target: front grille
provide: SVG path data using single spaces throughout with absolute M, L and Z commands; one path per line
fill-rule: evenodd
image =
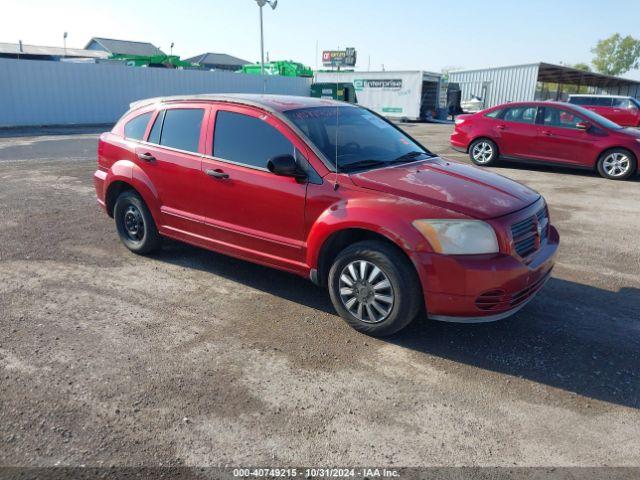
M 544 205 L 536 214 L 515 223 L 511 226 L 511 230 L 515 252 L 521 257 L 525 258 L 537 251 L 548 236 L 548 231 L 549 225 L 547 208 Z

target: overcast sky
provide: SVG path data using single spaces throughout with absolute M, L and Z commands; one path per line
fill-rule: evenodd
M 371 69 L 420 69 L 438 71 L 446 67 L 478 68 L 543 61 L 554 63 L 590 62 L 592 56 L 590 50 L 598 40 L 617 32 L 640 37 L 640 0 L 503 0 L 499 1 L 463 0 L 279 0 L 276 11 L 265 6 L 265 48 L 272 59 L 293 59 L 315 67 L 320 60 L 315 51 L 353 46 L 358 50 L 358 68 L 366 70 L 370 62 Z M 3 0 L 0 18 L 0 41 L 45 45 L 62 45 L 63 31 L 69 31 L 68 47 L 83 47 L 92 36 L 148 41 L 168 52 L 171 42 L 175 42 L 174 53 L 184 58 L 209 51 L 228 53 L 250 61 L 258 61 L 260 56 L 258 10 L 255 0 L 102 0 Z M 636 70 L 625 75 L 640 80 L 640 71 Z

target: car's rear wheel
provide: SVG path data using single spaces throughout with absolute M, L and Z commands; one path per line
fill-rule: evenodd
M 637 161 L 634 155 L 630 152 L 624 149 L 617 148 L 605 152 L 598 158 L 597 169 L 600 175 L 605 178 L 617 180 L 625 179 L 631 176 L 636 171 L 637 165 Z
M 422 304 L 422 292 L 417 274 L 412 264 L 397 248 L 380 241 L 362 241 L 348 247 L 337 256 L 330 270 L 328 283 L 332 302 L 337 311 L 347 323 L 357 330 L 373 336 L 384 336 L 393 334 L 408 325 L 417 315 Z
M 481 166 L 489 166 L 493 165 L 497 162 L 499 154 L 497 145 L 492 140 L 485 138 L 481 138 L 473 141 L 469 147 L 469 157 L 474 164 Z
M 129 190 L 120 194 L 116 201 L 114 208 L 114 217 L 118 233 L 121 240 L 126 247 L 133 252 L 139 254 L 147 254 L 157 250 L 161 245 L 161 239 L 152 216 L 142 198 L 134 191 Z

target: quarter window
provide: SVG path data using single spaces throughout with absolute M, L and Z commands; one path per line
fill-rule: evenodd
M 286 137 L 276 129 L 259 118 L 228 111 L 217 111 L 214 135 L 213 155 L 218 158 L 254 167 L 266 168 L 268 160 L 274 156 L 286 154 L 294 154 L 294 147 Z
M 502 110 L 500 109 L 496 109 L 498 110 L 495 110 L 486 114 L 485 117 L 492 118 L 498 118 L 502 112 Z
M 537 110 L 537 107 L 530 107 L 525 106 L 521 107 L 515 107 L 506 109 L 503 120 L 507 121 L 532 124 L 535 123 Z
M 202 121 L 204 113 L 204 109 L 169 109 L 165 111 L 160 137 L 160 145 L 178 149 L 190 152 L 198 152 Z
M 152 112 L 148 112 L 138 116 L 127 122 L 124 127 L 124 136 L 129 139 L 140 140 L 144 137 L 145 131 L 151 117 Z

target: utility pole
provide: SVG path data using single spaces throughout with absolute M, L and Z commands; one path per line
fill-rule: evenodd
M 268 4 L 274 11 L 276 7 L 278 0 L 255 0 L 259 7 L 260 31 L 260 37 L 261 59 L 261 75 L 264 75 L 264 46 L 263 23 L 263 7 Z
M 63 35 L 63 39 L 64 57 L 68 56 L 67 55 L 67 52 L 66 41 L 68 34 L 68 32 L 64 32 Z

